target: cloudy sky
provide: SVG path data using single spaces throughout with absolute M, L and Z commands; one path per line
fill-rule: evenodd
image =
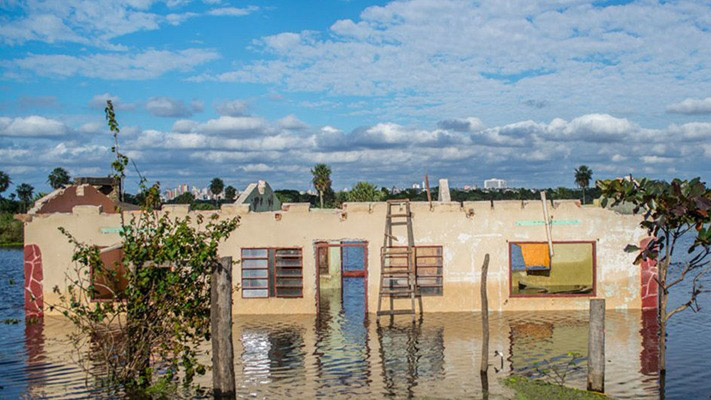
M 240 188 L 261 177 L 279 188 L 308 189 L 311 167 L 318 162 L 330 163 L 336 190 L 364 180 L 387 186 L 410 186 L 428 172 L 432 179 L 448 177 L 452 186 L 479 185 L 490 176 L 507 179 L 512 186 L 533 187 L 573 186 L 572 170 L 581 163 L 591 166 L 597 179 L 630 174 L 658 178 L 711 176 L 711 4 L 705 1 L 592 1 L 567 0 L 475 1 L 445 0 L 380 1 L 149 0 L 0 0 L 0 169 L 10 174 L 14 183 L 28 182 L 44 192 L 48 171 L 60 165 L 75 175 L 107 175 L 111 141 L 102 113 L 106 99 L 113 99 L 122 129 L 120 143 L 144 174 L 168 188 L 182 183 L 204 187 L 215 175 Z M 135 177 L 131 176 L 127 187 L 135 189 Z

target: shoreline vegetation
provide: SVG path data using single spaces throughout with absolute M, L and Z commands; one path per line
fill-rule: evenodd
M 22 247 L 24 243 L 24 231 L 22 222 L 15 219 L 13 213 L 0 213 L 0 248 L 7 248 Z
M 615 400 L 604 394 L 582 390 L 548 382 L 538 379 L 534 379 L 518 376 L 510 376 L 501 379 L 502 384 L 515 392 L 514 400 L 547 400 L 551 399 L 572 400 Z

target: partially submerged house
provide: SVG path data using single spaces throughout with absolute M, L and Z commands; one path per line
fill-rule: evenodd
M 414 202 L 409 204 L 414 239 L 413 256 L 416 280 L 424 312 L 468 312 L 480 310 L 481 267 L 486 254 L 490 256 L 487 284 L 490 309 L 501 311 L 587 309 L 590 297 L 604 297 L 608 308 L 631 309 L 654 306 L 655 290 L 649 286 L 655 271 L 653 265 L 633 266 L 634 255 L 622 251 L 628 243 L 638 243 L 646 237 L 639 227 L 640 215 L 624 215 L 598 207 L 583 207 L 576 201 L 556 201 L 544 204 L 540 201 L 479 201 L 475 202 Z M 245 191 L 238 202 L 221 206 L 219 211 L 190 211 L 187 205 L 165 206 L 163 210 L 177 217 L 201 213 L 217 213 L 221 218 L 240 217 L 240 227 L 220 246 L 219 254 L 234 258 L 233 281 L 240 286 L 233 305 L 236 314 L 273 314 L 318 313 L 320 300 L 327 290 L 356 290 L 349 295 L 361 296 L 363 306 L 369 312 L 375 312 L 380 292 L 381 266 L 387 210 L 387 203 L 346 203 L 339 209 L 311 209 L 309 204 L 280 204 L 265 182 Z M 120 216 L 108 211 L 101 205 L 76 204 L 72 209 L 46 214 L 36 214 L 25 226 L 25 254 L 30 298 L 42 297 L 47 304 L 57 300 L 52 287 L 65 288 L 64 275 L 72 266 L 72 247 L 56 228 L 64 227 L 79 240 L 101 246 L 112 246 L 119 242 Z M 392 233 L 394 241 L 406 247 L 407 233 Z M 42 306 L 30 304 L 28 312 L 42 313 Z M 396 298 L 392 302 L 405 304 L 409 299 Z

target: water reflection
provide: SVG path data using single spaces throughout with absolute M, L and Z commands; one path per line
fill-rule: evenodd
M 321 297 L 321 315 L 236 316 L 233 331 L 238 395 L 243 398 L 380 398 L 385 397 L 482 398 L 481 383 L 477 375 L 480 357 L 481 318 L 473 313 L 429 314 L 413 325 L 409 316 L 395 318 L 393 325 L 382 319 L 380 327 L 366 318 L 363 292 L 365 288 L 362 278 L 345 278 L 342 286 Z M 22 294 L 22 279 L 22 252 L 0 252 L 0 319 L 19 319 L 17 325 L 0 325 L 0 388 L 0 398 L 111 398 L 110 394 L 91 388 L 83 373 L 72 361 L 71 346 L 66 339 L 72 325 L 63 318 L 47 317 L 35 324 L 24 320 Z M 496 368 L 489 368 L 488 380 L 491 399 L 511 398 L 510 393 L 500 386 L 499 378 L 512 374 L 535 374 L 535 362 L 562 358 L 569 351 L 587 354 L 587 312 L 524 312 L 519 313 L 492 313 L 490 317 L 490 361 Z M 660 393 L 657 358 L 658 330 L 655 314 L 641 311 L 608 311 L 606 325 L 606 388 L 611 396 L 622 399 L 659 399 Z M 708 398 L 711 391 L 710 347 L 705 345 L 711 326 L 711 315 L 706 311 L 696 314 L 688 312 L 670 321 L 666 399 Z M 585 388 L 585 369 L 568 377 L 568 385 Z M 203 376 L 198 381 L 205 386 L 211 385 L 211 376 Z M 494 350 L 503 353 L 504 365 L 500 368 L 501 359 L 493 356 Z

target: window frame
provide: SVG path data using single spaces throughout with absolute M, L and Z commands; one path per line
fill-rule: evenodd
M 578 297 L 587 298 L 597 296 L 597 240 L 577 240 L 573 241 L 552 241 L 552 244 L 592 244 L 592 279 L 593 277 L 592 293 L 587 293 L 573 294 L 569 293 L 537 294 L 513 294 L 513 265 L 512 261 L 513 249 L 513 245 L 528 244 L 534 244 L 549 243 L 546 241 L 507 241 L 508 246 L 509 298 L 574 298 Z M 551 267 L 553 262 L 551 259 Z
M 267 267 L 259 268 L 245 268 L 249 270 L 266 270 L 266 277 L 244 277 L 244 263 L 241 262 L 240 270 L 241 298 L 246 299 L 293 298 L 303 298 L 304 286 L 303 288 L 304 274 L 303 247 L 242 247 L 240 250 L 240 260 L 267 260 Z M 277 253 L 282 250 L 298 250 L 300 254 L 285 258 L 293 259 L 298 258 L 300 261 L 299 265 L 287 266 L 277 266 Z M 300 295 L 288 294 L 279 294 L 278 278 L 293 279 L 301 279 L 301 285 L 281 285 L 281 289 L 293 289 L 297 288 L 301 291 Z M 267 280 L 267 287 L 245 287 L 243 284 L 244 280 L 266 280 Z M 267 252 L 266 257 L 243 257 L 242 255 L 244 250 L 263 250 Z M 266 290 L 266 296 L 256 296 L 244 297 L 244 290 Z M 301 275 L 278 275 L 279 268 L 298 269 Z
M 441 292 L 436 294 L 422 294 L 420 291 L 420 296 L 427 297 L 440 297 L 444 296 L 444 273 L 445 269 L 444 264 L 444 245 L 434 244 L 429 244 L 427 245 L 417 245 L 413 246 L 415 251 L 415 274 L 416 284 L 418 288 L 423 287 L 434 287 L 441 288 Z M 417 282 L 419 277 L 418 272 L 419 270 L 417 262 L 418 258 L 435 258 L 435 257 L 440 259 L 440 266 L 422 266 L 422 268 L 441 268 L 441 274 L 437 275 L 422 275 L 423 278 L 431 277 L 440 278 L 442 283 L 438 285 L 421 285 Z M 426 249 L 435 248 L 441 249 L 441 255 L 436 256 L 426 255 L 418 256 L 417 254 L 418 248 Z M 384 246 L 390 248 L 406 248 L 409 246 Z

